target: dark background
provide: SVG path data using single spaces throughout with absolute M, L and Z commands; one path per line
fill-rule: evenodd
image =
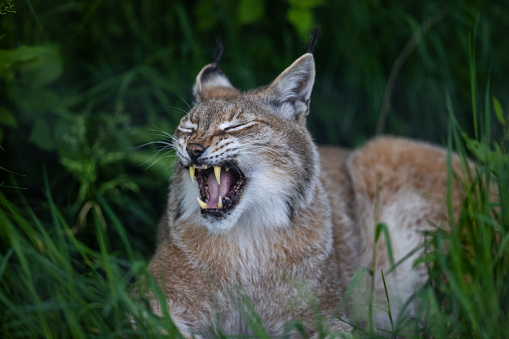
M 163 0 L 127 1 L 58 1 L 48 0 L 0 1 L 0 177 L 1 189 L 12 204 L 21 206 L 25 199 L 42 221 L 49 220 L 47 187 L 63 218 L 75 229 L 78 238 L 93 248 L 95 239 L 85 216 L 102 209 L 101 201 L 107 201 L 126 229 L 129 239 L 142 256 L 149 257 L 153 250 L 156 224 L 164 204 L 174 159 L 171 154 L 155 145 L 140 146 L 153 141 L 170 139 L 161 132 L 172 133 L 179 120 L 192 103 L 192 84 L 201 67 L 212 61 L 217 36 L 222 38 L 226 48 L 220 65 L 235 86 L 243 90 L 267 84 L 305 51 L 311 30 L 318 25 L 320 29 L 315 55 L 317 74 L 308 125 L 318 143 L 355 147 L 377 134 L 391 134 L 445 144 L 449 133 L 449 113 L 445 105 L 450 97 L 455 116 L 466 133 L 474 136 L 474 112 L 485 111 L 494 95 L 505 109 L 509 103 L 507 74 L 509 70 L 509 7 L 507 1 L 410 1 L 240 0 L 167 1 Z M 386 114 L 381 112 L 387 89 L 391 94 Z M 476 101 L 472 100 L 472 81 L 475 85 Z M 493 126 L 494 138 L 500 132 Z

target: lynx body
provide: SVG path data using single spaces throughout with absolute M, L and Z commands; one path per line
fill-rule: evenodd
M 205 66 L 197 77 L 194 89 L 196 104 L 182 119 L 174 134 L 174 146 L 178 160 L 170 188 L 167 208 L 161 221 L 158 247 L 149 267 L 166 293 L 172 319 L 185 336 L 209 336 L 219 332 L 226 334 L 254 333 L 247 320 L 256 313 L 268 334 L 272 336 L 285 334 L 291 321 L 301 320 L 308 334 L 319 334 L 321 323 L 329 331 L 347 332 L 352 328 L 338 318 L 351 319 L 367 311 L 368 277 L 360 281 L 346 308 L 338 308 L 353 276 L 360 268 L 372 268 L 373 251 L 376 251 L 375 301 L 384 308 L 386 298 L 379 272 L 390 268 L 384 239 L 375 247 L 374 234 L 377 223 L 385 223 L 389 228 L 395 260 L 399 260 L 424 241 L 420 230 L 430 229 L 430 223 L 439 224 L 446 216 L 444 198 L 447 185 L 445 150 L 425 144 L 397 138 L 378 138 L 354 152 L 330 147 L 318 148 L 313 142 L 305 124 L 315 74 L 313 56 L 309 52 L 298 59 L 268 86 L 243 93 L 236 90 L 215 63 Z M 425 267 L 411 268 L 418 251 L 386 277 L 393 315 L 397 314 L 403 302 L 427 277 Z M 384 328 L 389 320 L 385 311 L 377 311 L 374 316 L 377 326 Z M 155 312 L 161 312 L 161 305 L 154 297 L 150 301 Z

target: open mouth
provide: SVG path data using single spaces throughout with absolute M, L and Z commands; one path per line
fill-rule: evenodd
M 189 170 L 190 176 L 192 181 L 197 180 L 201 196 L 197 198 L 202 213 L 217 216 L 219 217 L 232 210 L 238 202 L 243 190 L 246 179 L 243 173 L 233 166 L 229 167 L 215 166 L 209 167 L 206 165 L 190 165 Z

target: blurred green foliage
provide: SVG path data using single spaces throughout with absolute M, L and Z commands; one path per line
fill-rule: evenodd
M 4 15 L 10 13 L 15 13 L 14 6 L 12 3 L 12 0 L 6 0 L 1 2 L 0 3 L 0 15 Z
M 124 279 L 129 265 L 117 257 L 138 263 L 150 257 L 154 249 L 157 222 L 164 205 L 174 160 L 170 151 L 153 144 L 137 147 L 155 141 L 166 141 L 193 100 L 191 90 L 195 76 L 203 66 L 212 60 L 216 37 L 221 36 L 226 47 L 221 66 L 232 82 L 242 90 L 266 84 L 305 51 L 310 31 L 318 24 L 321 33 L 314 51 L 317 74 L 308 124 L 317 142 L 353 147 L 374 136 L 381 118 L 385 132 L 445 144 L 449 134 L 446 102 L 455 116 L 469 154 L 503 178 L 507 171 L 509 83 L 509 40 L 504 38 L 509 29 L 509 4 L 506 0 L 494 1 L 472 0 L 425 1 L 367 0 L 297 0 L 279 1 L 257 0 L 162 0 L 126 1 L 78 0 L 60 1 L 46 0 L 0 1 L 0 258 L 0 282 L 4 271 L 10 274 L 1 284 L 14 283 L 20 275 L 28 286 L 38 285 L 36 279 L 50 279 L 31 293 L 39 314 L 46 314 L 45 295 L 55 296 L 60 285 L 50 286 L 60 274 L 60 259 L 70 280 L 69 295 L 91 293 L 77 304 L 115 307 L 113 314 L 97 309 L 85 331 L 114 331 L 117 318 L 129 302 L 122 298 L 110 303 L 100 292 L 118 279 Z M 70 264 L 55 248 L 55 258 L 44 258 L 35 237 L 41 235 L 50 246 L 56 236 L 58 248 L 74 258 Z M 33 276 L 25 264 L 21 273 L 7 262 L 21 262 L 25 254 L 39 266 Z M 380 118 L 388 86 L 391 94 L 386 117 Z M 25 319 L 25 308 L 16 309 L 21 313 L 7 315 L 13 319 Z M 44 336 L 36 324 L 24 334 Z M 112 271 L 107 281 L 99 278 L 106 274 L 96 267 L 106 267 Z M 451 326 L 447 317 L 441 317 L 443 328 Z M 483 106 L 474 99 L 487 93 Z M 62 228 L 74 236 L 62 239 Z M 103 313 L 109 313 L 105 324 L 100 325 Z M 387 83 L 396 68 L 395 82 Z M 500 223 L 508 221 L 505 211 Z M 461 314 L 454 308 L 449 315 Z M 483 140 L 477 131 L 485 131 Z
M 104 195 L 125 217 L 125 224 L 135 229 L 146 223 L 154 225 L 163 206 L 173 161 L 171 154 L 154 146 L 136 147 L 161 138 L 155 130 L 171 133 L 192 102 L 191 89 L 195 75 L 212 58 L 215 38 L 221 35 L 226 47 L 222 67 L 233 83 L 243 90 L 268 83 L 305 50 L 310 30 L 318 24 L 321 28 L 316 51 L 317 74 L 309 125 L 318 143 L 358 145 L 375 134 L 388 78 L 395 61 L 407 43 L 429 18 L 441 15 L 402 60 L 401 69 L 392 85 L 384 132 L 443 143 L 447 134 L 447 116 L 444 112 L 446 92 L 450 94 L 461 125 L 468 132 L 472 130 L 468 44 L 474 45 L 477 80 L 481 88 L 488 83 L 502 110 L 508 103 L 508 87 L 504 74 L 509 73 L 509 41 L 500 38 L 509 28 L 509 7 L 497 2 L 451 0 L 447 2 L 350 1 L 300 0 L 276 1 L 232 0 L 162 1 L 53 1 L 28 0 L 15 3 L 6 2 L 0 24 L 0 134 L 2 167 L 26 175 L 6 184 L 27 188 L 27 198 L 36 202 L 44 198 L 40 189 L 42 168 L 47 170 L 55 200 L 66 212 L 69 220 L 76 220 L 84 205 L 98 194 Z M 150 244 L 154 237 L 145 235 L 144 239 Z M 134 200 L 139 208 L 130 208 Z
M 6 184 L 27 188 L 27 198 L 36 202 L 44 198 L 40 189 L 42 168 L 47 170 L 55 200 L 62 207 L 70 220 L 76 220 L 84 205 L 100 194 L 111 200 L 133 230 L 147 224 L 154 225 L 165 202 L 166 188 L 173 162 L 171 154 L 154 146 L 136 147 L 161 138 L 156 131 L 172 133 L 180 118 L 192 103 L 191 89 L 195 75 L 212 58 L 215 38 L 221 36 L 226 46 L 222 69 L 239 88 L 247 89 L 268 83 L 305 50 L 310 31 L 318 24 L 321 29 L 315 52 L 317 74 L 309 125 L 318 143 L 358 145 L 375 134 L 389 74 L 405 45 L 429 18 L 440 14 L 440 19 L 427 30 L 409 54 L 402 59 L 401 69 L 392 85 L 384 132 L 443 143 L 447 134 L 447 116 L 444 112 L 445 92 L 450 93 L 460 123 L 467 132 L 472 130 L 469 73 L 469 44 L 474 44 L 477 81 L 482 87 L 489 82 L 502 110 L 508 103 L 508 86 L 503 74 L 509 73 L 509 41 L 498 37 L 509 29 L 509 8 L 498 2 L 452 0 L 447 2 L 353 1 L 298 0 L 278 1 L 231 0 L 163 1 L 53 1 L 28 0 L 15 3 L 3 2 L 16 13 L 3 12 L 0 23 L 0 141 L 4 151 L 0 153 L 2 167 L 26 175 Z M 151 245 L 154 232 L 150 231 L 140 239 Z M 139 208 L 130 208 L 134 201 Z M 144 253 L 151 253 L 149 244 Z

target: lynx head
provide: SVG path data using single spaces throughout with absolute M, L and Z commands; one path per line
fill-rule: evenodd
M 289 226 L 292 219 L 304 209 L 310 208 L 318 178 L 319 162 L 316 148 L 305 125 L 315 73 L 313 55 L 306 52 L 266 87 L 242 93 L 233 86 L 218 66 L 218 60 L 204 67 L 198 74 L 194 88 L 196 104 L 181 120 L 174 137 L 175 147 L 179 162 L 174 180 L 178 180 L 179 218 L 194 220 L 196 224 L 206 226 L 212 233 L 223 233 L 235 227 L 266 227 L 271 228 Z

